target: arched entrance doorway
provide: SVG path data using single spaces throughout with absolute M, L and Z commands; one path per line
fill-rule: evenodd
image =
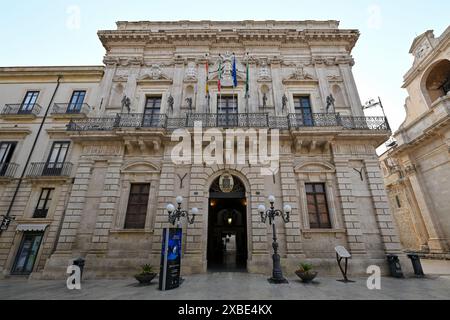
M 245 186 L 240 179 L 235 176 L 225 174 L 215 180 L 211 186 L 210 191 L 208 225 L 208 249 L 207 253 L 208 265 L 208 269 L 214 271 L 246 271 L 248 254 L 247 233 L 247 203 Z

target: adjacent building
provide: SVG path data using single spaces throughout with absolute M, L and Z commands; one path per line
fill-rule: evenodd
M 394 136 L 389 149 L 381 158 L 385 181 L 393 214 L 399 227 L 401 241 L 406 250 L 422 252 L 438 258 L 449 257 L 450 243 L 450 101 L 450 28 L 446 29 L 440 37 L 435 37 L 433 31 L 428 31 L 417 37 L 413 42 L 410 52 L 414 57 L 414 64 L 404 77 L 403 88 L 407 89 L 409 95 L 405 102 L 406 119 Z
M 144 262 L 159 266 L 163 228 L 170 226 L 166 208 L 178 195 L 184 198 L 182 209 L 198 208 L 199 212 L 192 225 L 182 220 L 184 232 L 182 270 L 184 274 L 203 273 L 210 269 L 227 270 L 231 268 L 258 273 L 271 273 L 272 229 L 262 222 L 258 208 L 271 194 L 276 197 L 276 209 L 288 204 L 292 207 L 289 223 L 276 220 L 280 253 L 285 273 L 292 273 L 300 262 L 308 261 L 324 273 L 338 274 L 334 246 L 343 245 L 352 253 L 351 272 L 364 273 L 368 265 L 376 264 L 385 267 L 386 253 L 402 254 L 397 230 L 391 214 L 376 150 L 391 134 L 385 117 L 365 117 L 352 71 L 354 63 L 351 53 L 359 37 L 359 31 L 339 29 L 338 21 L 242 21 L 238 22 L 180 21 L 175 22 L 117 22 L 117 30 L 99 31 L 99 37 L 106 51 L 104 66 L 0 68 L 0 75 L 0 149 L 1 153 L 0 204 L 4 227 L 0 237 L 0 272 L 4 275 L 31 275 L 36 278 L 61 278 L 74 259 L 81 257 L 86 260 L 85 273 L 87 277 L 117 277 L 133 275 Z M 182 162 L 175 162 L 173 153 L 180 141 L 173 135 L 181 130 L 192 135 L 192 149 L 207 147 L 207 129 L 240 129 L 236 135 L 249 139 L 224 144 L 225 151 L 243 148 L 247 156 L 256 143 L 251 130 L 272 135 L 269 149 L 280 153 L 274 169 L 267 175 L 266 164 L 246 156 L 238 162 L 219 153 L 216 164 L 189 158 Z M 278 133 L 279 147 L 274 150 L 273 134 Z M 204 134 L 199 136 L 199 122 Z

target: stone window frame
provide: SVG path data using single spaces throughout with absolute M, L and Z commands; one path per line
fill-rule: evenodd
M 121 179 L 119 188 L 120 192 L 118 212 L 115 221 L 114 230 L 119 231 L 128 232 L 132 231 L 153 232 L 157 211 L 157 201 L 160 177 L 159 176 L 160 173 L 155 171 L 132 171 L 122 170 L 121 175 Z M 131 187 L 132 184 L 150 184 L 149 199 L 147 207 L 147 214 L 144 229 L 126 229 L 125 226 L 126 216 L 129 202 Z
M 225 96 L 229 96 L 234 95 L 237 97 L 238 109 L 238 114 L 245 113 L 246 103 L 245 94 L 245 90 L 238 87 L 233 89 L 234 88 L 222 87 L 221 89 L 221 93 L 218 92 L 218 88 L 212 89 L 210 86 L 210 114 L 216 114 L 217 112 L 218 103 L 217 102 L 220 96 L 220 95 Z M 249 109 L 251 108 L 250 97 L 249 99 Z
M 295 110 L 294 97 L 301 96 L 310 96 L 310 102 L 312 113 L 322 113 L 322 107 L 316 97 L 321 95 L 318 86 L 314 85 L 315 86 L 306 86 L 301 88 L 295 87 L 297 88 L 287 88 L 288 105 L 287 106 L 289 114 L 294 114 Z M 277 107 L 281 108 L 281 104 Z M 281 109 L 278 111 L 281 113 Z
M 301 226 L 303 231 L 320 233 L 321 232 L 334 232 L 342 229 L 341 223 L 339 220 L 339 207 L 336 202 L 337 200 L 336 173 L 334 166 L 329 163 L 312 161 L 310 162 L 306 162 L 296 167 L 294 171 L 296 173 L 297 183 L 299 191 L 299 209 L 300 207 L 302 221 Z M 306 184 L 308 183 L 321 183 L 325 185 L 326 201 L 327 199 L 329 217 L 331 224 L 331 228 L 325 229 L 311 229 L 309 221 L 309 214 L 307 205 Z M 308 170 L 308 165 L 319 166 L 323 168 L 319 170 Z
M 139 88 L 137 94 L 138 100 L 137 104 L 138 108 L 137 110 L 133 110 L 130 112 L 142 113 L 143 115 L 148 97 L 153 97 L 160 96 L 162 100 L 161 105 L 160 114 L 167 115 L 168 111 L 168 105 L 167 101 L 170 95 L 170 86 L 161 86 L 154 88 L 142 88 L 144 87 Z M 174 108 L 173 112 L 176 113 L 177 107 L 174 103 Z M 132 110 L 134 105 L 131 105 Z

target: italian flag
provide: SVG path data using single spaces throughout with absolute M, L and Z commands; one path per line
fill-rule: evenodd
M 221 90 L 221 85 L 222 69 L 222 63 L 220 60 L 219 65 L 218 73 L 219 71 L 218 78 L 218 91 L 220 94 Z

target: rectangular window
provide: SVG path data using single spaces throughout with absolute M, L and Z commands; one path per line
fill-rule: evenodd
M 143 126 L 146 127 L 159 127 L 160 123 L 160 117 L 161 109 L 162 97 L 158 96 L 160 97 L 147 97 L 146 103 L 144 111 L 144 115 Z
M 313 120 L 313 116 L 310 98 L 309 96 L 298 96 L 294 97 L 294 103 L 295 113 L 297 121 L 305 126 L 313 126 L 314 124 Z
M 227 96 L 218 96 L 218 113 L 217 117 L 219 127 L 234 127 L 238 125 L 238 99 L 236 95 L 231 95 Z
M 61 175 L 64 164 L 70 144 L 70 142 L 54 142 L 47 161 L 45 165 L 44 172 L 45 175 Z
M 125 225 L 125 229 L 145 229 L 145 220 L 146 222 L 148 204 L 149 200 L 150 184 L 132 184 L 129 198 L 128 202 L 128 206 L 126 216 Z
M 79 113 L 81 110 L 86 95 L 86 91 L 74 91 L 71 98 L 70 102 L 67 109 L 67 113 Z
M 34 212 L 33 218 L 46 218 L 48 213 L 49 209 L 51 203 L 54 190 L 55 189 L 49 188 L 43 188 L 41 192 L 37 205 Z
M 24 99 L 19 110 L 19 113 L 31 113 L 37 101 L 39 95 L 39 91 L 28 91 L 26 94 Z
M 0 176 L 5 176 L 8 170 L 8 167 L 10 163 L 17 144 L 16 142 L 0 142 Z
M 325 189 L 325 185 L 321 183 L 316 183 L 312 184 L 305 184 L 306 190 L 308 211 L 309 217 L 310 229 L 328 229 L 332 227 L 330 222 L 329 211 L 327 202 Z

